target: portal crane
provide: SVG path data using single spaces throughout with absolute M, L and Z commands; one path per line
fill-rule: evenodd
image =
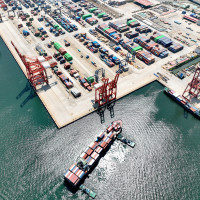
M 38 59 L 37 57 L 29 57 L 21 54 L 17 48 L 11 40 L 11 43 L 15 49 L 22 61 L 26 68 L 28 78 L 32 86 L 36 89 L 37 84 L 38 85 L 43 85 L 41 84 L 46 83 L 48 86 L 48 80 L 46 70 Z
M 117 91 L 117 82 L 119 77 L 119 73 L 117 73 L 114 79 L 115 80 L 109 81 L 109 79 L 107 78 L 102 78 L 103 84 L 101 87 L 97 88 L 96 87 L 95 94 L 95 102 L 98 106 L 99 107 L 100 107 L 115 100 L 116 99 Z
M 190 102 L 192 98 L 197 98 L 200 93 L 200 65 L 196 70 L 192 80 L 187 86 L 182 96 L 188 101 Z

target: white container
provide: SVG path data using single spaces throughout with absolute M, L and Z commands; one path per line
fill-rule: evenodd
M 78 89 L 74 88 L 71 89 L 71 94 L 76 98 L 80 96 L 81 96 L 81 94 Z
M 38 59 L 40 62 L 44 62 L 45 60 L 46 59 L 42 56 L 39 56 Z
M 46 69 L 50 68 L 50 66 L 49 62 L 46 61 L 42 63 L 43 67 Z
M 94 85 L 95 90 L 96 89 L 102 86 L 102 84 L 100 83 L 98 83 Z
M 73 78 L 77 79 L 81 76 L 77 73 L 76 73 L 72 75 L 75 77 Z

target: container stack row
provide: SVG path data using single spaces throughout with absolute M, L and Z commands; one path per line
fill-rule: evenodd
M 115 21 L 117 22 L 110 22 L 109 25 L 111 27 L 120 32 L 120 33 L 128 31 L 130 29 L 127 24 L 120 21 Z
M 95 26 L 95 30 L 99 32 L 104 36 L 116 44 L 119 44 L 119 42 L 121 38 L 121 34 L 120 34 L 114 29 L 110 27 L 105 23 L 104 23 L 100 25 L 99 24 L 96 28 Z
M 130 19 L 132 20 L 127 20 L 127 25 L 131 27 L 132 28 L 142 25 L 135 19 Z
M 151 37 L 151 39 L 157 43 L 162 45 L 163 47 L 168 48 L 171 52 L 175 53 L 182 50 L 184 47 L 183 45 L 176 43 L 175 43 L 169 38 L 165 36 L 164 35 L 157 32 L 158 33 L 153 34 Z

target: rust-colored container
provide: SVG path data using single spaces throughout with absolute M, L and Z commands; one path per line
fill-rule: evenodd
M 61 47 L 59 50 L 59 52 L 63 55 L 68 52 L 63 48 Z

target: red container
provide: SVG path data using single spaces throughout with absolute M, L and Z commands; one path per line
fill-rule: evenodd
M 71 64 L 67 62 L 67 63 L 64 64 L 64 68 L 66 69 L 70 69 L 71 65 Z
M 92 149 L 88 147 L 85 151 L 85 153 L 89 156 L 92 154 L 93 150 Z
M 99 146 L 97 148 L 96 146 L 95 153 L 96 151 L 99 155 L 103 149 Z
M 90 86 L 88 86 L 87 89 L 88 91 L 92 91 L 92 87 Z
M 88 162 L 88 165 L 92 166 L 95 161 L 93 158 Z
M 104 141 L 99 145 L 104 149 L 107 147 L 107 143 Z
M 110 133 L 112 134 L 109 134 L 109 138 L 113 139 L 114 135 L 114 133 Z
M 77 182 L 79 179 L 76 175 L 72 173 L 69 177 L 68 179 L 74 184 L 77 184 Z
M 109 137 L 107 137 L 105 142 L 108 144 L 112 141 Z M 107 140 L 107 138 L 108 138 L 108 139 Z
M 63 48 L 61 48 L 60 47 L 59 52 L 63 55 L 68 52 Z
M 77 175 L 80 179 L 80 177 L 83 172 L 80 168 L 75 174 L 76 174 L 76 177 Z
M 85 83 L 83 84 L 84 88 L 86 88 L 90 85 L 87 83 Z
M 93 152 L 91 155 L 91 157 L 95 160 L 97 160 L 99 156 L 100 155 L 96 152 Z
M 98 144 L 97 142 L 94 142 L 90 144 L 89 147 L 94 150 Z
M 72 165 L 71 166 L 69 169 L 71 171 L 77 166 L 74 164 Z
M 82 153 L 80 157 L 84 159 L 86 159 L 88 155 L 86 153 Z
M 65 175 L 64 174 L 65 178 L 69 179 L 68 178 L 71 173 L 69 170 L 68 170 L 66 174 Z

